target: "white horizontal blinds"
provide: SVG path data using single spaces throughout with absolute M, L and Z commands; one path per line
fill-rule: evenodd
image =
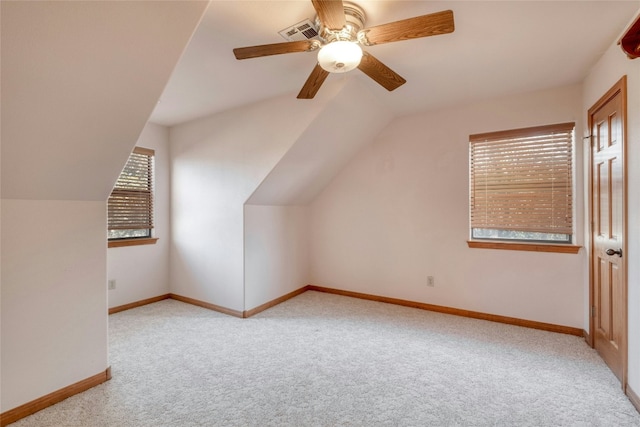
M 153 164 L 154 150 L 136 147 L 130 156 L 113 189 L 108 201 L 108 230 L 130 230 L 153 229 Z
M 572 234 L 572 145 L 574 122 L 553 125 L 476 135 L 470 135 L 470 205 L 471 227 L 476 228 L 548 233 Z

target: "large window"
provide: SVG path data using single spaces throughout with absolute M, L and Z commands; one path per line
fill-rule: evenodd
M 572 156 L 574 122 L 476 135 L 470 135 L 470 222 L 472 239 L 557 243 L 571 243 L 573 233 Z
M 108 237 L 110 241 L 114 241 L 126 239 L 147 239 L 152 237 L 153 221 L 153 167 L 154 151 L 149 149 L 136 147 L 130 156 L 113 189 L 108 201 Z

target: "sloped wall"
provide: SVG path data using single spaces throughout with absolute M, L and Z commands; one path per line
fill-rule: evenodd
M 2 116 L 3 120 L 2 197 L 11 199 L 88 200 L 106 200 L 120 171 L 155 105 L 176 63 L 206 7 L 208 2 L 150 1 L 146 2 L 2 2 Z
M 238 311 L 244 311 L 244 203 L 340 88 L 328 85 L 314 102 L 301 102 L 291 95 L 277 98 L 218 114 L 170 128 L 171 186 L 171 218 L 170 285 L 173 293 Z
M 2 99 L 1 211 L 1 369 L 2 373 L 0 411 L 4 412 L 105 371 L 107 365 L 106 199 L 182 52 L 207 6 L 207 2 L 152 1 L 148 2 L 1 2 L 2 73 L 0 82 Z
M 327 185 L 344 166 L 364 147 L 370 144 L 374 138 L 393 118 L 392 112 L 361 83 L 359 78 L 351 78 L 330 101 L 297 139 L 247 201 L 248 204 L 261 205 L 305 205 L 310 203 Z
M 314 101 L 299 101 L 291 94 L 170 128 L 172 175 L 172 243 L 170 271 L 172 292 L 238 311 L 248 310 L 306 285 L 308 280 L 307 231 L 307 214 L 303 206 L 313 199 L 352 156 L 372 139 L 391 119 L 390 112 L 370 96 L 355 80 L 344 80 L 327 84 Z
M 392 119 L 391 112 L 354 78 L 347 83 L 299 137 L 247 201 L 244 220 L 245 246 L 244 258 L 245 310 L 251 309 L 307 285 L 310 281 L 309 232 L 307 205 L 325 188 L 338 172 L 361 150 L 373 141 L 375 137 Z

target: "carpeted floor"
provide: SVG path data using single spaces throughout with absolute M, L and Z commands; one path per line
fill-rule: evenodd
M 309 291 L 251 318 L 238 319 L 170 299 L 110 316 L 110 361 L 114 379 L 20 421 L 11 426 L 116 426 L 120 427 L 197 426 L 640 426 L 640 416 L 624 395 L 617 380 L 593 350 L 581 338 Z

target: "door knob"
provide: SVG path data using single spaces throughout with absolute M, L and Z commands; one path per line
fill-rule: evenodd
M 618 254 L 617 255 L 620 257 L 622 257 L 622 249 L 615 250 L 613 249 L 608 249 L 607 251 L 606 249 L 606 254 L 610 256 Z

